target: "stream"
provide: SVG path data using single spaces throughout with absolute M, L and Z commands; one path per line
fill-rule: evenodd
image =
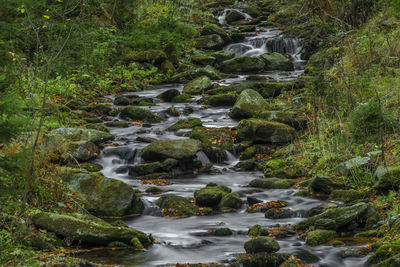
M 250 195 L 264 202 L 281 200 L 288 203 L 288 208 L 298 211 L 296 217 L 285 219 L 266 219 L 263 212 L 253 213 L 246 212 L 247 204 L 243 205 L 237 212 L 208 216 L 196 216 L 185 218 L 166 218 L 161 216 L 161 211 L 155 203 L 160 196 L 169 194 L 191 198 L 194 192 L 202 188 L 208 183 L 213 182 L 229 186 L 245 203 L 253 188 L 247 186 L 252 179 L 263 176 L 263 172 L 239 172 L 232 169 L 239 161 L 236 155 L 229 153 L 227 161 L 213 166 L 221 172 L 213 175 L 201 174 L 194 178 L 170 179 L 170 185 L 162 187 L 168 192 L 157 195 L 143 193 L 141 197 L 145 204 L 145 211 L 140 217 L 124 220 L 129 226 L 152 235 L 157 242 L 146 251 L 138 253 L 127 250 L 99 250 L 80 256 L 96 262 L 107 264 L 119 264 L 129 266 L 159 266 L 178 263 L 228 263 L 235 258 L 235 254 L 244 252 L 243 244 L 251 238 L 247 235 L 248 228 L 258 223 L 264 228 L 271 228 L 277 225 L 294 224 L 304 219 L 304 214 L 310 209 L 323 203 L 321 200 L 294 196 L 298 189 L 284 189 L 264 190 Z M 137 140 L 138 136 L 161 140 L 184 139 L 186 131 L 172 132 L 165 130 L 179 120 L 190 117 L 200 118 L 204 127 L 235 127 L 239 121 L 232 120 L 228 115 L 230 107 L 210 107 L 205 109 L 203 105 L 198 103 L 200 96 L 194 97 L 190 103 L 162 103 L 156 96 L 169 89 L 183 90 L 183 84 L 164 84 L 152 90 L 125 94 L 154 99 L 155 106 L 147 107 L 155 114 L 165 118 L 162 122 L 149 125 L 133 125 L 127 128 L 109 128 L 110 132 L 115 135 L 119 148 L 126 147 L 134 151 L 139 151 L 149 144 Z M 237 56 L 258 56 L 266 53 L 276 52 L 289 55 L 293 58 L 295 70 L 291 72 L 271 72 L 260 74 L 268 76 L 277 81 L 287 81 L 295 79 L 304 73 L 305 62 L 301 57 L 302 49 L 301 40 L 283 37 L 278 29 L 258 27 L 256 32 L 249 34 L 244 41 L 226 46 L 224 50 L 232 51 Z M 342 258 L 339 253 L 345 247 L 337 248 L 330 246 L 308 246 L 296 234 L 288 238 L 278 239 L 281 248 L 279 253 L 294 253 L 302 250 L 306 250 L 321 258 L 316 264 L 320 266 L 340 266 L 349 267 L 364 266 L 365 258 Z M 97 162 L 103 166 L 102 173 L 107 177 L 121 180 L 142 192 L 153 185 L 142 185 L 139 180 L 129 177 L 124 165 L 143 163 L 136 153 L 129 159 L 122 159 L 106 151 L 115 148 L 111 146 L 105 148 Z M 220 237 L 208 234 L 208 230 L 228 226 L 233 232 L 232 236 Z M 245 81 L 248 75 L 238 75 L 237 77 L 216 81 L 221 86 Z M 164 112 L 173 105 L 183 114 L 178 117 L 167 116 Z M 217 18 L 222 25 L 226 23 L 225 17 L 227 9 Z M 116 96 L 106 96 L 106 104 L 112 104 Z M 208 160 L 206 155 L 199 153 L 199 159 L 205 164 Z M 193 108 L 193 114 L 183 115 L 186 108 Z M 118 117 L 111 117 L 112 120 L 123 120 Z M 247 13 L 245 18 L 251 18 Z

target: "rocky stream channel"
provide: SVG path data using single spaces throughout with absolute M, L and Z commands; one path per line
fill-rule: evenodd
M 273 189 L 259 188 L 248 186 L 254 179 L 264 177 L 264 172 L 245 167 L 248 161 L 238 158 L 242 149 L 234 136 L 232 145 L 207 151 L 200 149 L 195 151 L 196 157 L 189 160 L 183 156 L 176 156 L 173 165 L 179 165 L 179 169 L 168 172 L 158 170 L 156 175 L 150 174 L 135 166 L 142 166 L 146 162 L 168 158 L 168 152 L 172 158 L 180 151 L 170 150 L 166 152 L 162 148 L 154 146 L 152 151 L 146 147 L 164 140 L 191 140 L 200 139 L 190 134 L 191 130 L 184 127 L 170 128 L 179 121 L 191 118 L 190 124 L 206 128 L 194 128 L 196 132 L 209 131 L 210 138 L 216 142 L 224 138 L 225 133 L 231 134 L 238 125 L 240 116 L 232 116 L 231 108 L 236 98 L 230 104 L 220 105 L 210 105 L 209 93 L 202 95 L 202 89 L 187 102 L 181 103 L 172 102 L 168 95 L 176 96 L 189 89 L 182 83 L 158 85 L 154 90 L 127 93 L 122 96 L 106 96 L 103 104 L 112 105 L 113 109 L 124 108 L 122 99 L 143 99 L 154 104 L 144 108 L 163 119 L 162 121 L 132 124 L 125 128 L 115 127 L 107 127 L 116 138 L 112 146 L 106 146 L 95 161 L 103 166 L 102 172 L 104 176 L 123 181 L 142 192 L 141 197 L 145 205 L 144 211 L 142 215 L 124 220 L 129 227 L 151 234 L 156 242 L 144 252 L 135 252 L 129 249 L 109 250 L 95 250 L 78 256 L 99 263 L 132 266 L 159 266 L 178 263 L 213 263 L 227 264 L 232 263 L 237 254 L 244 253 L 244 243 L 252 238 L 248 234 L 248 229 L 257 224 L 263 229 L 271 230 L 270 235 L 275 237 L 280 247 L 279 253 L 300 255 L 309 265 L 328 266 L 345 266 L 350 267 L 363 266 L 367 258 L 344 257 L 342 251 L 359 248 L 364 245 L 346 243 L 346 246 L 336 247 L 329 245 L 310 246 L 296 233 L 295 224 L 306 219 L 313 208 L 333 206 L 342 204 L 296 195 L 300 190 L 293 187 L 282 189 Z M 250 58 L 259 57 L 267 53 L 273 55 L 288 55 L 287 60 L 294 64 L 286 70 L 274 71 L 265 71 L 255 76 L 246 71 L 228 78 L 212 79 L 214 88 L 230 87 L 258 81 L 286 82 L 295 80 L 304 73 L 305 61 L 301 59 L 302 50 L 302 41 L 282 36 L 280 30 L 261 26 L 253 27 L 246 25 L 248 33 L 246 38 L 223 47 L 224 52 L 233 52 L 235 58 L 246 57 Z M 163 216 L 168 212 L 168 195 L 192 199 L 196 191 L 207 186 L 216 188 L 216 184 L 226 186 L 224 196 L 232 190 L 235 202 L 218 211 L 203 203 L 204 207 L 192 214 L 180 216 Z M 286 203 L 285 211 L 268 217 L 262 212 L 252 212 L 248 210 L 252 204 L 267 203 Z M 244 20 L 251 20 L 251 16 L 240 10 L 227 9 L 218 15 L 218 20 L 228 32 L 236 27 L 227 24 L 227 14 L 232 11 L 242 16 Z M 124 123 L 127 115 L 109 116 L 106 125 L 110 126 L 112 122 Z M 157 179 L 169 182 L 156 189 L 154 184 L 140 182 L 144 179 Z M 282 133 L 277 133 L 276 139 L 263 147 L 277 149 Z M 177 150 L 187 149 L 186 153 L 191 153 L 191 146 L 199 144 L 195 143 L 181 143 Z M 228 234 L 217 234 L 219 228 L 229 228 Z M 200 52 L 197 58 L 199 62 L 207 60 Z M 227 63 L 224 72 L 229 72 L 229 68 L 238 67 Z M 291 180 L 281 180 L 293 185 L 297 179 Z M 243 61 L 239 66 L 244 68 L 247 63 Z M 257 68 L 257 61 L 249 65 Z

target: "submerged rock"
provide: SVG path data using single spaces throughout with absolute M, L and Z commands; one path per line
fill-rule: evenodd
M 235 104 L 230 112 L 230 116 L 235 119 L 241 119 L 248 118 L 252 117 L 266 108 L 266 102 L 262 96 L 256 91 L 251 89 L 248 89 L 241 92 Z
M 279 143 L 286 143 L 292 141 L 295 137 L 295 129 L 285 124 L 257 119 L 248 119 L 240 121 L 238 128 L 238 136 L 240 140 L 251 140 L 256 142 Z
M 116 227 L 102 220 L 92 216 L 75 213 L 65 214 L 58 214 L 45 212 L 41 212 L 32 216 L 32 222 L 38 227 L 55 233 L 66 238 L 73 240 L 96 245 L 106 245 L 112 242 L 118 241 L 135 246 L 137 249 L 148 248 L 151 244 L 151 240 L 146 234 L 135 229 L 122 227 Z M 139 242 L 139 244 L 136 242 L 132 244 L 132 240 L 136 238 Z

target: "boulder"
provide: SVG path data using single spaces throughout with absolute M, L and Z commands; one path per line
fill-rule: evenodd
M 238 138 L 241 140 L 251 140 L 255 142 L 280 143 L 286 143 L 292 141 L 295 137 L 295 129 L 285 124 L 257 119 L 248 119 L 240 121 L 238 128 Z
M 253 117 L 255 115 L 265 109 L 267 104 L 263 97 L 256 91 L 251 89 L 247 89 L 242 91 L 239 96 L 235 104 L 231 110 L 229 115 L 235 119 L 241 119 Z
M 365 168 L 374 169 L 374 163 L 371 162 L 372 157 L 375 157 L 381 154 L 381 151 L 374 151 L 366 154 L 365 155 L 354 158 L 342 163 L 337 166 L 337 171 L 340 175 L 347 176 L 351 175 L 353 173 L 352 172 L 356 171 L 361 168 Z
M 216 58 L 210 55 L 195 55 L 193 56 L 192 57 L 192 61 L 200 65 L 206 66 L 209 65 L 214 65 Z
M 80 194 L 85 200 L 86 204 L 85 208 L 92 214 L 100 216 L 121 216 L 133 214 L 139 214 L 143 211 L 144 207 L 143 203 L 138 195 L 134 191 L 131 186 L 121 181 L 105 177 L 101 173 L 91 172 L 90 173 L 85 170 L 68 168 L 64 168 L 60 170 L 60 175 L 63 181 L 74 191 Z
M 208 105 L 215 106 L 233 106 L 237 100 L 238 99 L 238 95 L 234 92 L 229 92 L 229 93 L 213 95 L 208 98 L 207 103 Z
M 264 70 L 265 65 L 264 61 L 259 58 L 255 57 L 238 57 L 228 60 L 224 61 L 220 64 L 219 68 L 222 72 L 229 73 L 256 73 L 261 71 Z
M 150 111 L 146 109 L 134 107 L 127 107 L 122 110 L 120 114 L 121 118 L 125 119 L 126 120 L 138 121 L 142 121 L 150 123 L 154 123 L 162 121 L 161 120 L 161 118 L 155 115 Z
M 176 82 L 183 83 L 188 82 L 192 80 L 202 76 L 206 76 L 210 78 L 212 80 L 217 80 L 221 79 L 221 77 L 216 70 L 212 67 L 208 65 L 208 66 L 201 68 L 191 69 L 180 73 L 176 75 L 171 78 L 171 82 Z
M 295 184 L 296 182 L 295 180 L 291 179 L 290 179 L 268 178 L 264 179 L 257 178 L 257 179 L 252 180 L 249 185 L 249 186 L 258 188 L 273 189 L 285 189 L 289 188 Z
M 395 264 L 400 262 L 399 258 L 400 252 L 400 239 L 398 239 L 391 242 L 385 244 L 381 246 L 368 258 L 367 263 L 368 266 L 384 266 L 393 267 L 398 266 L 400 265 Z M 372 265 L 375 264 L 377 265 Z
M 163 216 L 168 217 L 188 217 L 196 215 L 198 211 L 197 207 L 191 202 L 187 199 L 183 197 L 178 196 L 168 195 L 169 196 L 164 196 L 160 197 L 157 201 L 157 204 L 161 209 Z
M 321 245 L 327 243 L 333 239 L 337 235 L 335 231 L 329 230 L 317 230 L 309 232 L 308 232 L 306 236 L 306 244 L 310 246 L 316 246 Z
M 132 176 L 141 176 L 150 174 L 155 173 L 160 173 L 164 172 L 168 173 L 172 171 L 175 167 L 179 165 L 178 161 L 174 159 L 167 159 L 162 162 L 156 161 L 156 162 L 141 164 L 134 165 L 129 167 L 129 175 Z
M 300 165 L 295 163 L 288 164 L 282 160 L 276 159 L 275 160 L 271 160 L 266 163 L 264 173 L 265 177 L 289 178 L 295 178 L 302 177 L 306 175 L 306 173 Z
M 270 237 L 259 236 L 259 237 L 254 238 L 246 242 L 245 242 L 244 246 L 246 253 L 250 253 L 252 254 L 260 252 L 264 252 L 271 253 L 279 251 L 280 247 L 277 241 L 274 239 Z
M 52 143 L 54 142 L 57 146 L 61 144 L 58 142 L 73 141 L 82 141 L 91 142 L 97 144 L 114 139 L 113 135 L 109 133 L 97 130 L 92 129 L 76 128 L 57 128 L 59 129 L 52 130 L 49 134 L 49 142 Z
M 171 75 L 173 75 L 176 71 L 175 67 L 171 61 L 167 60 L 165 60 L 161 65 L 161 69 L 162 73 L 168 76 Z
M 294 66 L 292 61 L 290 58 L 278 53 L 274 53 L 270 54 L 264 54 L 259 57 L 264 61 L 265 65 L 265 70 L 269 71 L 273 70 L 282 71 L 292 71 L 294 70 Z
M 232 230 L 229 228 L 220 228 L 213 230 L 213 234 L 216 236 L 229 236 L 233 234 Z
M 216 207 L 221 201 L 223 197 L 231 192 L 231 189 L 230 189 L 225 186 L 219 186 L 215 184 L 208 184 L 206 187 L 199 190 L 195 191 L 194 195 L 196 202 L 197 205 L 204 207 Z
M 38 227 L 55 233 L 68 239 L 91 244 L 105 246 L 112 242 L 118 241 L 135 246 L 138 250 L 142 247 L 147 248 L 152 244 L 150 238 L 144 233 L 134 229 L 130 228 L 112 226 L 112 225 L 102 220 L 92 216 L 75 213 L 65 214 L 58 214 L 46 212 L 40 212 L 33 215 L 32 220 L 33 224 Z M 130 242 L 135 238 L 139 240 L 139 244 Z
M 219 35 L 215 34 L 210 34 L 212 35 L 207 35 L 199 37 L 195 40 L 196 44 L 195 43 L 195 47 L 200 49 L 215 50 L 219 50 L 223 48 L 225 43 L 224 41 Z
M 398 190 L 400 187 L 400 167 L 391 167 L 393 168 L 388 168 L 378 173 L 377 174 L 377 181 L 375 185 L 373 186 L 378 190 L 385 191 L 394 190 Z
M 132 59 L 133 61 L 150 63 L 151 64 L 160 64 L 166 60 L 167 58 L 166 54 L 161 50 L 146 50 L 148 51 L 143 51 L 133 55 Z
M 125 106 L 130 104 L 130 102 L 129 98 L 122 96 L 118 97 L 116 97 L 113 103 L 115 104 L 113 105 L 118 105 Z
M 343 178 L 339 177 L 332 177 L 321 175 L 316 175 L 318 176 L 314 177 L 310 185 L 310 187 L 314 193 L 318 193 L 329 194 L 334 190 L 339 189 L 346 189 L 345 181 Z
M 209 55 L 214 58 L 216 63 L 220 63 L 227 60 L 233 59 L 235 56 L 235 54 L 233 52 L 221 50 L 222 51 L 218 51 L 210 53 Z
M 207 24 L 209 25 L 205 25 L 201 30 L 201 36 L 204 36 L 216 34 L 220 36 L 223 40 L 225 45 L 233 42 L 228 33 L 222 28 L 214 24 Z
M 150 144 L 142 150 L 141 155 L 142 158 L 147 161 L 153 161 L 163 160 L 168 158 L 172 158 L 178 160 L 193 160 L 196 156 L 197 152 L 201 151 L 201 143 L 195 140 L 191 139 L 187 139 L 183 140 L 167 140 L 154 142 Z
M 240 208 L 241 204 L 241 200 L 239 196 L 235 193 L 228 193 L 227 195 L 223 196 L 220 203 L 219 204 L 220 208 L 225 208 L 236 209 Z
M 211 81 L 209 77 L 205 76 L 201 76 L 201 77 L 195 79 L 191 81 L 184 86 L 183 93 L 191 95 L 196 95 L 204 93 L 204 92 L 213 87 L 213 83 Z
M 174 98 L 180 95 L 180 92 L 176 89 L 169 89 L 158 95 L 157 97 L 165 102 L 171 102 Z
M 186 118 L 188 119 L 184 119 L 180 120 L 176 123 L 168 128 L 169 131 L 177 131 L 181 129 L 190 129 L 195 127 L 202 126 L 202 121 L 198 118 Z
M 243 13 L 236 10 L 230 10 L 226 13 L 226 17 L 225 18 L 227 23 L 230 24 L 237 21 L 246 19 L 246 17 Z
M 339 201 L 347 203 L 347 202 L 351 202 L 359 200 L 361 200 L 368 197 L 369 196 L 360 190 L 348 189 L 349 190 L 337 189 L 331 192 L 329 196 L 329 200 L 332 200 Z
M 285 266 L 287 265 L 282 265 L 286 259 L 287 258 L 283 255 L 278 253 L 259 252 L 259 253 L 250 254 L 238 255 L 237 257 L 237 261 L 244 267 L 272 267 Z

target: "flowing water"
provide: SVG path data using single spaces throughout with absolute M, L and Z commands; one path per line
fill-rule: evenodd
M 205 174 L 192 178 L 170 180 L 171 184 L 164 187 L 168 192 L 156 196 L 144 193 L 142 197 L 146 207 L 143 215 L 125 221 L 129 226 L 152 235 L 157 242 L 145 252 L 135 253 L 129 250 L 105 251 L 101 250 L 82 256 L 97 262 L 116 264 L 150 266 L 180 263 L 206 263 L 213 262 L 226 263 L 233 259 L 235 254 L 244 252 L 243 244 L 248 240 L 247 229 L 258 223 L 264 228 L 295 223 L 303 219 L 303 213 L 324 202 L 320 200 L 294 196 L 297 189 L 273 190 L 265 190 L 261 192 L 250 194 L 249 182 L 255 178 L 263 176 L 262 172 L 236 172 L 231 168 L 240 160 L 234 155 L 228 152 L 228 160 L 214 167 L 220 170 L 220 174 L 211 175 Z M 121 180 L 142 191 L 152 185 L 143 185 L 136 179 L 129 177 L 125 166 L 142 162 L 137 152 L 149 144 L 137 140 L 137 137 L 145 137 L 160 140 L 183 139 L 187 131 L 169 132 L 167 128 L 179 120 L 189 117 L 201 118 L 204 127 L 234 127 L 239 123 L 228 116 L 229 107 L 211 107 L 206 109 L 196 101 L 201 97 L 194 98 L 191 103 L 173 104 L 181 113 L 186 109 L 193 109 L 193 113 L 187 116 L 169 117 L 165 112 L 172 104 L 160 102 L 155 96 L 172 88 L 182 91 L 183 84 L 161 85 L 154 90 L 133 93 L 140 97 L 153 98 L 156 105 L 148 108 L 154 113 L 164 118 L 163 122 L 150 125 L 134 125 L 127 128 L 110 128 L 111 133 L 115 135 L 120 149 L 125 147 L 131 152 L 120 158 L 113 151 L 114 147 L 106 147 L 97 162 L 103 165 L 103 172 L 105 176 Z M 155 202 L 162 195 L 170 194 L 191 198 L 194 192 L 210 182 L 214 182 L 228 186 L 245 201 L 248 195 L 263 201 L 281 200 L 288 203 L 288 208 L 298 211 L 295 218 L 271 220 L 264 217 L 264 213 L 246 213 L 247 204 L 236 212 L 209 216 L 197 216 L 186 218 L 164 218 Z M 294 59 L 296 70 L 292 72 L 281 73 L 277 72 L 265 74 L 277 81 L 293 80 L 303 73 L 304 61 L 300 59 L 301 49 L 301 41 L 283 37 L 278 29 L 258 28 L 256 33 L 248 37 L 241 43 L 230 45 L 224 49 L 235 52 L 236 56 L 256 56 L 268 52 L 276 52 L 288 54 Z M 288 238 L 279 239 L 282 253 L 293 253 L 302 249 L 308 250 L 320 258 L 318 266 L 362 266 L 365 260 L 358 258 L 348 258 L 342 259 L 339 253 L 343 249 L 330 246 L 309 247 L 296 234 Z M 227 226 L 234 231 L 233 236 L 219 237 L 209 235 L 208 230 Z M 222 85 L 227 85 L 245 80 L 248 75 L 240 75 L 236 78 L 214 81 Z M 210 162 L 204 153 L 199 153 L 197 158 L 205 164 Z M 224 25 L 227 10 L 218 19 Z M 115 96 L 109 96 L 108 103 L 112 103 Z M 246 14 L 246 18 L 251 18 Z

